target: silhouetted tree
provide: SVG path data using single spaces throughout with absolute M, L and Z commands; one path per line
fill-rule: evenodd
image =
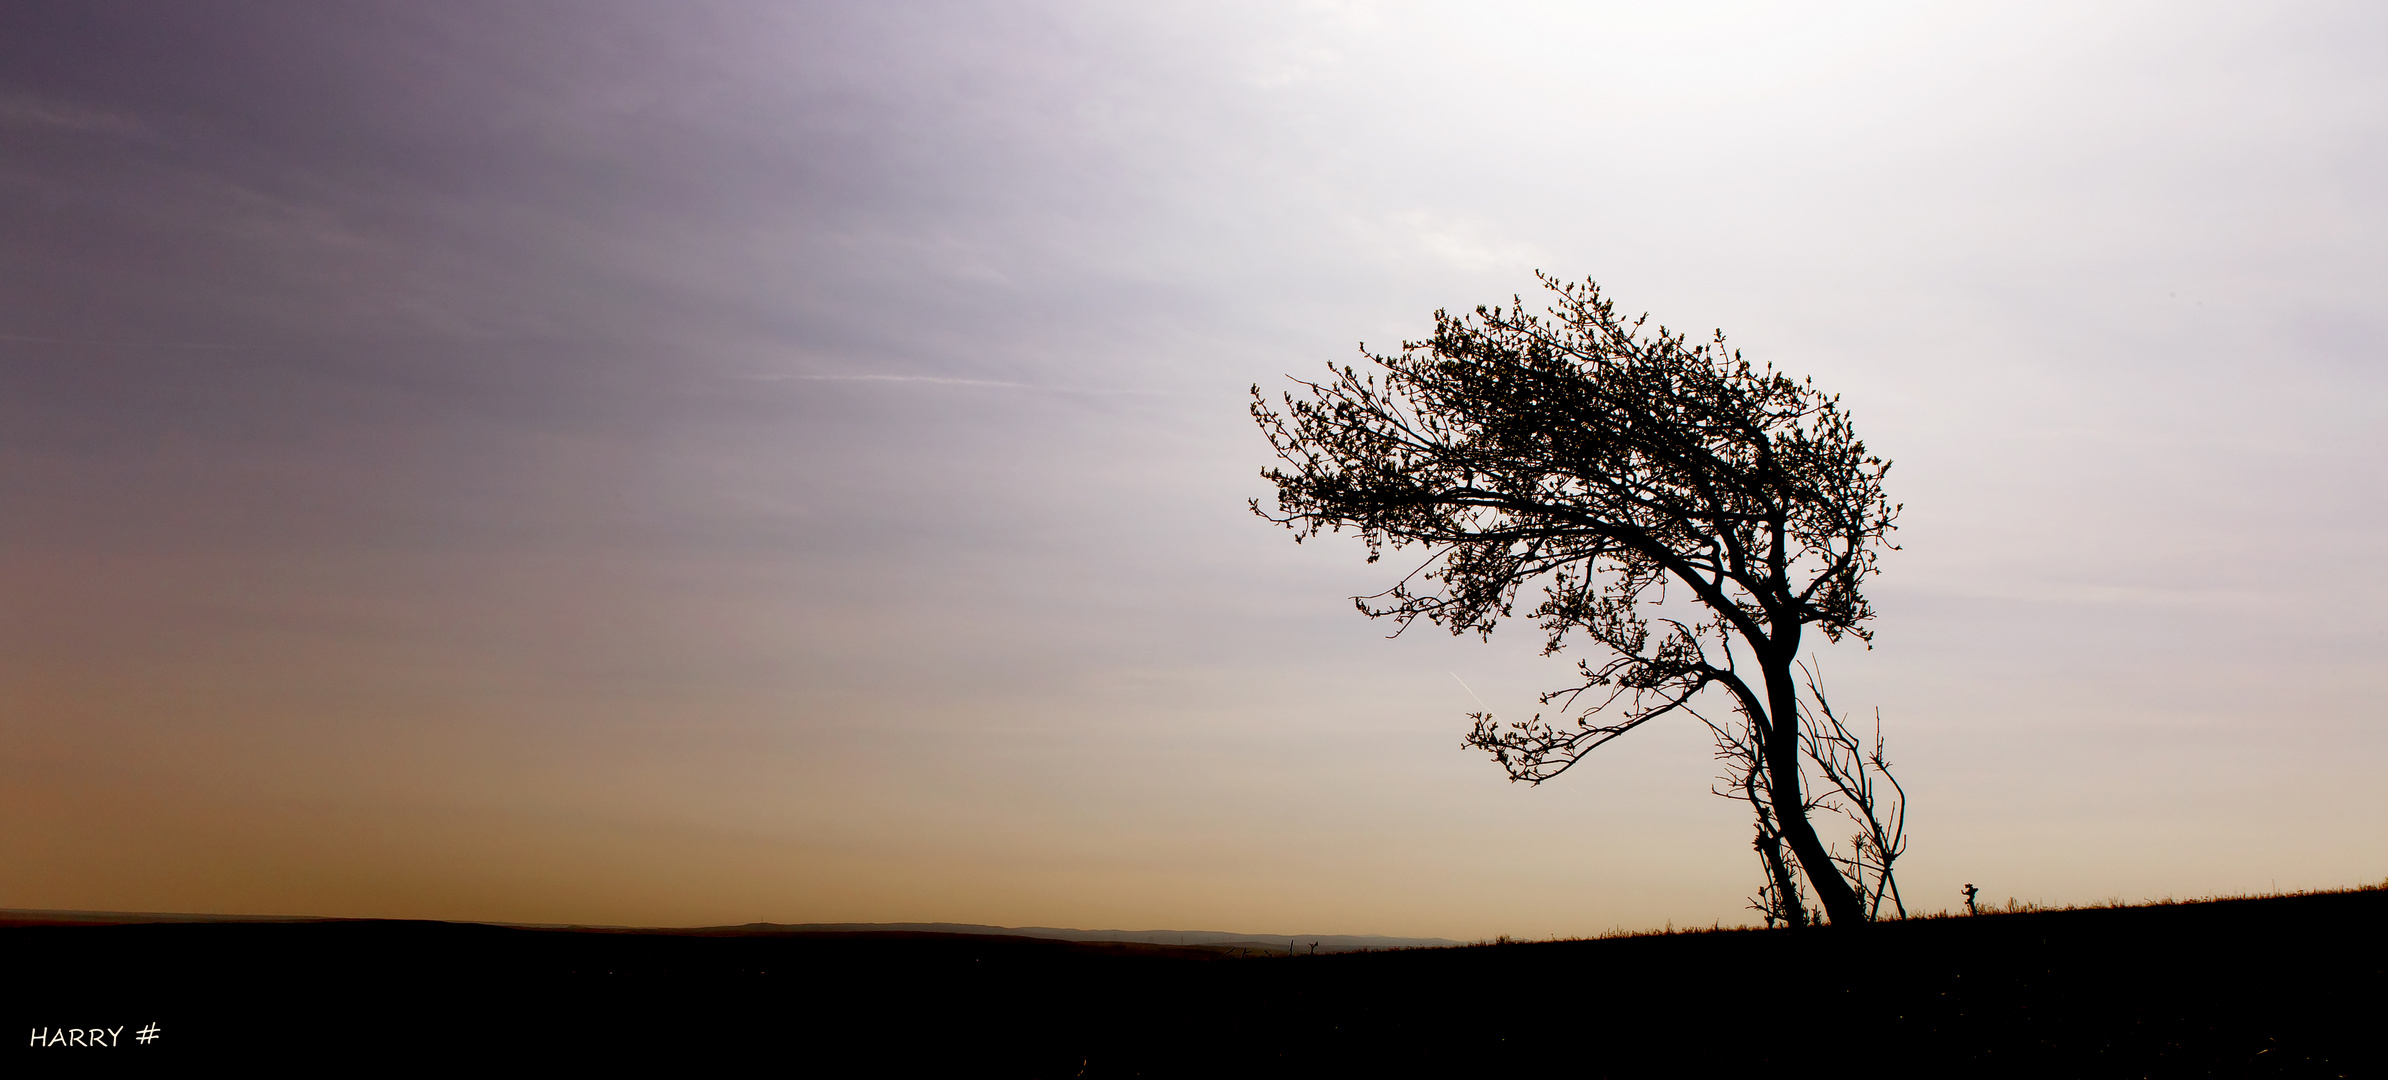
M 1416 618 L 1488 638 L 1525 586 L 1539 586 L 1538 619 L 1549 656 L 1580 635 L 1605 648 L 1601 661 L 1579 660 L 1580 684 L 1542 696 L 1560 715 L 1507 725 L 1479 712 L 1465 745 L 1487 751 L 1516 779 L 1538 784 L 1564 772 L 1595 747 L 1677 710 L 1708 723 L 1734 773 L 1726 779 L 1755 808 L 1769 922 L 1807 923 L 1807 888 L 1833 923 L 1864 922 L 1894 890 L 1889 866 L 1905 843 L 1871 778 L 1888 774 L 1878 738 L 1869 755 L 1799 672 L 1804 633 L 1871 640 L 1861 582 L 1874 572 L 1899 508 L 1883 497 L 1887 462 L 1867 452 L 1834 397 L 1726 349 L 1721 331 L 1703 344 L 1619 316 L 1594 283 L 1568 284 L 1536 274 L 1556 300 L 1544 315 L 1482 306 L 1463 318 L 1436 311 L 1434 335 L 1391 356 L 1367 353 L 1370 371 L 1344 365 L 1276 409 L 1255 385 L 1252 413 L 1284 464 L 1263 473 L 1277 485 L 1277 510 L 1251 509 L 1304 537 L 1355 528 L 1374 563 L 1388 552 L 1423 548 L 1422 561 L 1385 593 L 1354 599 L 1361 611 L 1407 628 Z M 1819 808 L 1849 815 L 1860 825 L 1852 854 L 1829 850 L 1810 820 Z M 1738 722 L 1719 723 L 1698 711 L 1710 689 L 1727 696 Z M 1670 585 L 1697 602 L 1667 604 Z

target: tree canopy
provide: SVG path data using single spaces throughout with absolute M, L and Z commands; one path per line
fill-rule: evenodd
M 1262 474 L 1277 486 L 1276 510 L 1252 509 L 1305 538 L 1350 528 L 1365 542 L 1369 562 L 1406 550 L 1417 564 L 1384 593 L 1354 599 L 1365 614 L 1489 637 L 1526 591 L 1548 655 L 1588 637 L 1602 657 L 1579 661 L 1580 683 L 1543 697 L 1559 714 L 1506 725 L 1479 713 L 1467 744 L 1489 752 L 1516 779 L 1537 783 L 1563 773 L 1600 745 L 1672 712 L 1688 712 L 1718 731 L 1721 756 L 1744 762 L 1734 778 L 1759 812 L 1759 849 L 1786 842 L 1833 922 L 1866 918 L 1864 852 L 1835 857 L 1816 836 L 1807 816 L 1848 786 L 1826 763 L 1815 794 L 1801 786 L 1802 758 L 1814 769 L 1835 732 L 1857 746 L 1818 695 L 1802 703 L 1798 656 L 1805 631 L 1870 640 L 1873 611 L 1862 593 L 1901 509 L 1883 494 L 1888 462 L 1866 451 L 1836 397 L 1728 349 L 1721 331 L 1702 343 L 1621 315 L 1593 282 L 1567 283 L 1537 273 L 1554 302 L 1539 315 L 1519 301 L 1458 316 L 1437 310 L 1433 337 L 1341 368 L 1274 404 L 1255 386 L 1252 413 L 1283 463 Z M 1777 846 L 1770 873 L 1778 907 L 1799 916 L 1798 893 Z M 1702 693 L 1725 692 L 1743 724 L 1727 729 L 1698 711 Z M 1695 605 L 1667 604 L 1670 589 L 1687 590 Z

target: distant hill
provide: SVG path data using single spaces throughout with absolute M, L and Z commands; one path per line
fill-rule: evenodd
M 731 926 L 684 928 L 591 926 L 576 924 L 490 923 L 486 925 L 541 929 L 568 929 L 650 933 L 747 934 L 862 933 L 948 934 L 1039 938 L 1079 942 L 1112 942 L 1327 954 L 1398 948 L 1444 947 L 1468 944 L 1450 939 L 1362 935 L 1310 934 L 1257 934 L 1193 930 L 1091 930 L 1045 927 L 1005 927 L 976 924 L 934 923 L 819 923 L 797 924 L 756 923 Z M 262 916 L 214 914 L 0 909 L 0 925 L 125 925 L 163 923 L 297 923 L 353 921 L 313 916 Z
M 1084 942 L 1126 942 L 1162 945 L 1244 948 L 1326 954 L 1395 948 L 1446 947 L 1468 943 L 1449 939 L 1362 935 L 1310 934 L 1257 934 L 1194 930 L 1091 930 L 1044 927 L 1003 927 L 974 924 L 932 923 L 840 923 L 784 924 L 758 923 L 733 927 L 705 928 L 746 932 L 830 933 L 902 932 L 1031 937 Z
M 126 925 L 160 923 L 298 923 L 340 921 L 332 917 L 215 914 L 201 913 L 123 912 L 33 909 L 0 909 L 0 925 L 30 926 L 41 925 Z
M 419 1062 L 447 1072 L 464 1060 L 517 1061 L 539 1071 L 729 1071 L 764 1062 L 799 1075 L 1027 1077 L 1662 1076 L 2201 1077 L 2388 1077 L 2388 1045 L 2375 1034 L 2388 1010 L 2388 888 L 2330 894 L 1917 919 L 1845 928 L 1699 931 L 1606 939 L 1372 951 L 1297 956 L 1230 945 L 1241 935 L 1190 931 L 1064 931 L 937 924 L 755 925 L 665 930 L 537 927 L 398 920 L 225 919 L 18 911 L 0 927 L 0 1028 L 11 1032 L 0 1070 L 18 1076 L 68 1068 L 49 1059 L 141 1057 L 147 1071 L 212 1061 L 253 1073 L 261 1062 L 321 1073 L 350 1061 Z M 1336 945 L 1404 940 L 1340 936 Z

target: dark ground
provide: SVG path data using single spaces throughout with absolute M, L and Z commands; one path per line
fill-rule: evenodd
M 496 1058 L 537 1066 L 745 1064 L 818 1075 L 1123 1076 L 1363 1075 L 1588 1076 L 1783 1075 L 2146 1077 L 2197 1076 L 2388 1076 L 2388 890 L 2152 907 L 1993 915 L 1805 931 L 1748 931 L 1311 957 L 1236 958 L 1213 950 L 960 935 L 668 933 L 547 930 L 420 922 L 350 921 L 0 927 L 0 1033 L 11 1042 L 6 1070 L 161 1069 L 203 1061 L 340 1068 L 382 1059 L 454 1064 Z M 123 1027 L 114 1048 L 27 1045 L 33 1029 Z M 154 1022 L 157 1040 L 139 1046 L 135 1032 Z

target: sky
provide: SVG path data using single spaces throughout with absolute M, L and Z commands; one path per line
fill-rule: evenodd
M 1434 311 L 1535 296 L 1534 271 L 1599 282 L 1615 301 L 1837 392 L 1905 508 L 1871 596 L 1876 642 L 1815 651 L 1836 705 L 1873 717 L 1911 801 L 1903 891 L 1926 911 L 1981 895 L 2055 904 L 2354 886 L 2388 877 L 2387 638 L 2388 314 L 2388 12 L 2372 4 L 232 3 L 205 0 L 0 8 L 0 907 L 664 925 L 868 920 L 1489 938 L 1756 921 L 1748 808 L 1709 793 L 1718 765 L 1697 723 L 1647 726 L 1539 788 L 1459 745 L 1476 709 L 1521 718 L 1568 673 L 1521 624 L 1482 641 L 1370 622 L 1349 601 L 1392 584 L 1349 536 L 1298 545 L 1247 508 L 1272 493 L 1248 395 L 1428 333 Z

